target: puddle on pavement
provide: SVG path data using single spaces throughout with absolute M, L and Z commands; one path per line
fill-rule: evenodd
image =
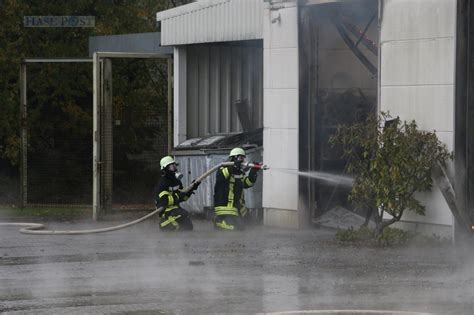
M 109 261 L 125 259 L 131 259 L 144 258 L 148 257 L 143 253 L 135 252 L 115 252 L 113 253 L 97 253 L 85 254 L 63 255 L 34 256 L 10 257 L 12 256 L 0 257 L 0 266 L 19 265 L 29 265 L 51 263 L 76 262 L 101 261 Z
M 371 310 L 309 310 L 307 311 L 292 311 L 280 312 L 262 313 L 259 315 L 298 315 L 302 314 L 309 315 L 369 315 L 436 315 L 432 313 L 409 312 L 403 311 L 393 311 Z

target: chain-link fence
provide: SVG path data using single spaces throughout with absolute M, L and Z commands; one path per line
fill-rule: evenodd
M 92 205 L 92 180 L 93 176 L 92 145 L 92 63 L 50 64 L 28 64 L 27 115 L 27 148 L 26 165 L 22 166 L 26 174 L 23 178 L 26 183 L 26 206 L 36 205 L 87 206 Z M 112 132 L 100 136 L 112 137 L 104 140 L 112 144 L 113 167 L 111 176 L 113 185 L 112 198 L 113 208 L 136 207 L 149 207 L 153 205 L 153 197 L 152 192 L 159 173 L 158 161 L 167 151 L 167 83 L 166 62 L 161 60 L 118 59 L 113 61 L 113 69 L 112 116 L 110 120 Z
M 91 204 L 92 188 L 91 182 L 92 174 L 92 86 L 91 63 L 47 64 L 41 64 L 28 64 L 27 83 L 27 118 L 26 122 L 27 130 L 27 148 L 26 165 L 22 165 L 26 173 L 26 205 L 87 205 Z
M 157 60 L 122 60 L 118 59 L 113 61 L 113 82 L 114 86 L 113 109 L 113 207 L 149 207 L 153 205 L 153 188 L 159 176 L 159 161 L 161 157 L 167 154 L 167 83 L 166 62 Z

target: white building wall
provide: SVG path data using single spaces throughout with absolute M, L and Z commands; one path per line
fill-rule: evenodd
M 272 168 L 265 172 L 263 180 L 263 192 L 264 224 L 269 225 L 293 227 L 299 227 L 298 204 L 298 177 L 288 171 L 298 171 L 298 67 L 298 15 L 296 3 L 278 4 L 279 9 L 271 10 L 268 3 L 263 11 L 264 69 L 264 162 Z
M 174 48 L 174 66 L 173 77 L 174 95 L 173 102 L 174 106 L 173 115 L 174 128 L 173 143 L 175 147 L 187 139 L 187 67 L 187 54 L 185 45 L 183 46 Z
M 448 150 L 453 151 L 454 137 L 454 91 L 455 57 L 456 0 L 385 0 L 381 26 L 381 51 L 380 106 L 382 111 L 389 111 L 392 116 L 399 116 L 403 120 L 415 120 L 421 129 L 429 131 L 435 130 L 440 140 L 447 144 Z M 405 225 L 414 225 L 418 228 L 425 230 L 427 226 L 419 223 L 429 223 L 450 226 L 453 221 L 450 211 L 439 190 L 435 186 L 432 193 L 419 194 L 419 199 L 425 204 L 427 209 L 425 217 L 416 215 L 409 212 L 404 217 Z

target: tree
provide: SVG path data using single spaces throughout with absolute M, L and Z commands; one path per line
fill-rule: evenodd
M 435 133 L 419 130 L 415 121 L 407 122 L 401 122 L 400 118 L 392 119 L 388 113 L 383 113 L 378 117 L 372 115 L 367 118 L 365 122 L 347 126 L 339 126 L 337 132 L 330 140 L 330 144 L 342 146 L 343 157 L 348 159 L 348 172 L 355 176 L 354 184 L 348 199 L 356 206 L 368 209 L 369 216 L 373 214 L 376 227 L 375 234 L 376 238 L 382 234 L 384 228 L 400 220 L 403 214 L 407 210 L 413 211 L 417 214 L 424 215 L 426 210 L 424 205 L 416 199 L 416 193 L 430 190 L 433 182 L 431 175 L 434 168 L 438 163 L 444 166 L 446 162 L 452 156 L 438 139 Z
M 0 177 L 18 177 L 20 160 L 19 81 L 19 66 L 22 58 L 83 58 L 88 56 L 88 40 L 89 36 L 150 32 L 158 31 L 155 13 L 189 1 L 153 0 L 123 0 L 31 1 L 5 0 L 0 3 Z M 59 160 L 70 173 L 65 174 L 61 169 L 54 170 L 66 180 L 86 176 L 91 167 L 90 158 L 86 160 L 83 156 L 90 155 L 92 110 L 92 77 L 90 64 L 48 64 L 38 65 L 30 64 L 28 70 L 28 164 L 48 160 L 50 165 Z M 150 148 L 149 138 L 151 133 L 162 132 L 155 126 L 149 126 L 149 117 L 134 114 L 152 109 L 160 113 L 160 126 L 166 124 L 166 110 L 160 110 L 167 101 L 166 94 L 167 78 L 165 74 L 166 62 L 157 60 L 118 61 L 114 62 L 114 115 L 118 115 L 120 121 L 127 119 L 132 122 L 117 129 L 116 139 L 124 139 L 120 144 L 137 154 Z M 95 16 L 95 28 L 28 28 L 23 25 L 23 16 L 62 15 Z M 46 186 L 34 182 L 35 172 L 44 169 L 52 173 L 54 168 L 42 165 L 29 170 L 29 184 L 39 187 Z M 17 191 L 18 184 L 4 184 L 10 190 L 0 189 L 0 201 L 5 195 L 10 196 Z M 78 187 L 77 182 L 61 182 L 54 184 L 61 187 Z M 51 189 L 42 195 L 51 195 Z
M 19 65 L 22 58 L 40 57 L 45 58 L 82 58 L 88 56 L 88 36 L 146 32 L 156 31 L 156 12 L 169 8 L 173 3 L 168 0 L 157 1 L 151 0 L 129 1 L 124 0 L 96 1 L 90 0 L 68 1 L 25 1 L 8 0 L 0 2 L 0 88 L 0 158 L 6 159 L 13 165 L 19 165 Z M 29 89 L 39 92 L 28 97 L 30 105 L 52 103 L 52 99 L 59 97 L 64 105 L 68 103 L 69 108 L 74 108 L 74 112 L 80 112 L 78 105 L 84 99 L 90 99 L 88 94 L 91 86 L 90 67 L 69 65 L 63 66 L 48 66 L 39 67 L 29 67 Z M 23 26 L 23 17 L 36 15 L 70 15 L 95 16 L 95 28 L 28 28 Z M 75 70 L 77 75 L 74 80 L 69 77 L 71 72 L 64 70 L 65 66 Z M 178 5 L 186 1 L 178 1 Z

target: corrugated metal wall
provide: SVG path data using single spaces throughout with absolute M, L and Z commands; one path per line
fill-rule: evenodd
M 263 126 L 263 49 L 260 44 L 257 46 L 222 44 L 220 45 L 199 45 L 187 46 L 187 132 L 188 138 L 200 137 L 205 135 L 243 131 L 234 106 L 236 101 L 247 99 L 249 115 L 255 129 Z
M 191 184 L 191 181 L 216 165 L 225 161 L 228 155 L 228 151 L 223 152 L 215 151 L 211 153 L 203 154 L 197 151 L 184 153 L 177 151 L 174 152 L 176 160 L 179 164 L 180 171 L 185 174 L 183 181 L 185 187 Z M 216 175 L 214 174 L 203 181 L 193 197 L 184 203 L 184 208 L 190 211 L 198 213 L 202 213 L 204 208 L 213 206 L 213 200 Z M 252 188 L 244 190 L 245 199 L 247 208 L 252 209 L 262 208 L 262 176 L 260 173 L 258 180 Z M 246 149 L 247 156 L 247 160 L 252 161 L 262 161 L 262 148 Z
M 264 1 L 260 0 L 215 0 L 213 1 L 204 1 L 192 3 L 165 11 L 157 13 L 157 20 L 161 22 L 161 35 L 162 45 L 178 45 L 198 43 L 232 41 L 236 41 L 258 39 L 262 39 L 263 25 L 262 21 Z

